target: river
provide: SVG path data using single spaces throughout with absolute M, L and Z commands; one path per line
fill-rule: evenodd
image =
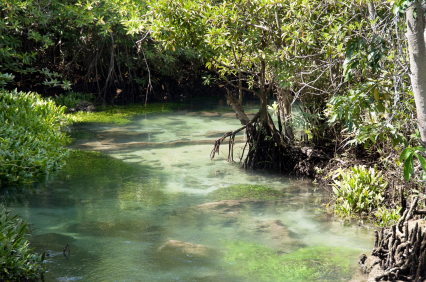
M 241 126 L 222 99 L 202 102 L 194 102 L 173 112 L 136 116 L 130 124 L 120 126 L 111 124 L 77 124 L 68 129 L 75 140 L 71 147 L 82 151 L 72 156 L 63 170 L 34 185 L 33 189 L 26 193 L 7 193 L 8 207 L 15 213 L 19 213 L 30 225 L 32 230 L 31 245 L 38 252 L 47 252 L 45 281 L 347 281 L 356 270 L 358 254 L 371 251 L 373 243 L 373 230 L 344 223 L 333 218 L 324 205 L 327 195 L 309 180 L 301 180 L 289 175 L 279 175 L 268 172 L 243 171 L 238 164 L 226 162 L 228 143 L 221 146 L 220 155 L 210 161 L 209 156 L 215 138 Z M 220 188 L 244 187 L 267 187 L 282 192 L 282 197 L 270 200 L 226 201 L 216 204 L 210 203 L 220 201 L 213 192 Z M 241 134 L 236 139 L 243 140 L 245 135 Z

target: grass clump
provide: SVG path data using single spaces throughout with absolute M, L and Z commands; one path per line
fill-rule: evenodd
M 26 237 L 28 232 L 27 223 L 17 216 L 11 216 L 9 211 L 2 205 L 0 205 L 0 267 L 1 265 L 0 278 L 1 281 L 39 281 L 44 272 L 44 269 L 42 265 L 44 258 L 44 254 L 38 255 L 34 254 L 30 248 Z
M 151 104 L 147 104 L 146 106 L 138 104 L 132 104 L 124 106 L 109 106 L 101 108 L 98 112 L 79 112 L 72 114 L 72 118 L 75 122 L 82 123 L 86 122 L 91 123 L 114 123 L 122 125 L 132 122 L 131 120 L 134 116 L 154 113 L 158 113 L 171 112 L 182 104 L 173 103 L 169 103 L 165 104 L 161 103 L 153 103 Z
M 209 193 L 209 197 L 216 201 L 227 200 L 274 200 L 282 198 L 286 196 L 284 192 L 273 189 L 265 186 L 259 185 L 248 185 L 245 184 L 241 185 L 235 185 L 224 188 L 221 188 Z
M 254 281 L 274 281 L 319 281 L 342 280 L 349 280 L 353 271 L 353 263 L 356 259 L 358 252 L 339 248 L 321 247 L 313 247 L 303 248 L 291 253 L 281 255 L 266 247 L 255 243 L 238 242 L 227 242 L 224 260 L 225 266 L 239 276 L 245 277 L 249 277 Z
M 339 180 L 334 180 L 334 184 L 332 184 L 336 200 L 335 210 L 338 215 L 348 216 L 354 213 L 360 213 L 364 212 L 368 213 L 379 206 L 384 201 L 384 191 L 387 186 L 387 182 L 384 181 L 382 177 L 382 173 L 374 168 L 367 169 L 365 166 L 355 166 L 345 171 L 339 168 L 336 176 Z
M 63 147 L 69 140 L 65 133 L 61 132 L 61 127 L 71 122 L 64 113 L 65 108 L 56 106 L 53 101 L 45 100 L 36 93 L 28 93 L 13 91 L 0 90 L 0 186 L 28 183 L 34 178 L 52 171 L 62 166 L 64 157 L 68 156 L 68 150 Z

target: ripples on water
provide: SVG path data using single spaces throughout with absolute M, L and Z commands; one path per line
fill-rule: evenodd
M 46 259 L 46 281 L 347 281 L 355 269 L 358 255 L 371 249 L 373 232 L 354 226 L 344 226 L 330 219 L 321 203 L 325 196 L 308 181 L 300 181 L 291 177 L 264 172 L 249 172 L 240 169 L 239 165 L 226 163 L 228 145 L 222 145 L 220 156 L 211 161 L 209 157 L 214 139 L 241 126 L 230 111 L 216 102 L 212 108 L 183 109 L 173 113 L 149 115 L 135 118 L 133 123 L 123 126 L 91 124 L 75 125 L 70 132 L 78 139 L 71 147 L 83 150 L 95 150 L 103 153 L 82 152 L 73 155 L 64 169 L 44 183 L 36 185 L 31 193 L 17 194 L 9 192 L 8 202 L 13 212 L 21 214 L 31 225 L 33 230 L 32 245 L 38 252 L 45 251 L 49 255 Z M 240 184 L 258 184 L 286 192 L 286 198 L 272 201 L 227 202 L 221 205 L 212 205 L 208 194 L 216 189 Z M 70 244 L 70 255 L 65 257 L 63 251 L 66 244 Z M 238 138 L 244 140 L 243 133 Z

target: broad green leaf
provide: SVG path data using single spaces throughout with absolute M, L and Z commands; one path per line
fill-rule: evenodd
M 420 155 L 416 153 L 413 154 L 418 158 L 418 159 L 424 171 L 426 171 L 426 162 L 423 157 L 423 156 Z
M 403 162 L 412 155 L 414 151 L 413 152 L 413 148 L 405 148 L 402 152 L 400 156 L 400 162 Z
M 405 160 L 404 165 L 404 169 L 403 167 L 404 173 L 404 178 L 407 180 L 405 181 L 409 181 L 412 175 L 414 170 L 413 163 L 413 156 L 411 155 Z

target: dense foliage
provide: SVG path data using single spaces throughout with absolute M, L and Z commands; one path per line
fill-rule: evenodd
M 27 239 L 27 235 L 28 231 L 27 224 L 17 216 L 12 216 L 3 205 L 0 205 L 0 265 L 2 270 L 0 272 L 0 279 L 3 281 L 38 281 L 44 271 L 42 264 L 44 259 L 44 254 L 38 255 L 34 254 L 30 248 Z
M 35 93 L 25 93 L 21 92 L 0 90 L 0 186 L 14 184 L 27 183 L 31 182 L 33 178 L 50 172 L 60 167 L 63 163 L 63 159 L 68 153 L 68 149 L 63 147 L 68 140 L 66 134 L 60 131 L 61 127 L 65 125 L 69 122 L 68 118 L 64 115 L 64 107 L 57 107 L 53 101 L 45 100 Z
M 159 92 L 146 92 L 147 88 L 157 85 L 167 88 L 169 79 L 183 84 L 189 78 L 196 76 L 201 66 L 196 54 L 188 50 L 165 50 L 159 45 L 152 41 L 146 29 L 140 26 L 142 16 L 148 11 L 145 1 L 85 1 L 69 0 L 65 1 L 53 0 L 15 0 L 13 1 L 0 1 L 0 86 L 17 87 L 25 92 L 35 90 L 52 94 L 45 87 L 56 87 L 56 92 L 60 92 L 60 88 L 81 90 L 94 93 L 98 102 L 105 103 L 145 101 L 147 93 L 152 97 L 163 98 Z M 137 31 L 132 35 L 128 34 L 129 30 Z M 138 26 L 133 27 L 134 18 Z

